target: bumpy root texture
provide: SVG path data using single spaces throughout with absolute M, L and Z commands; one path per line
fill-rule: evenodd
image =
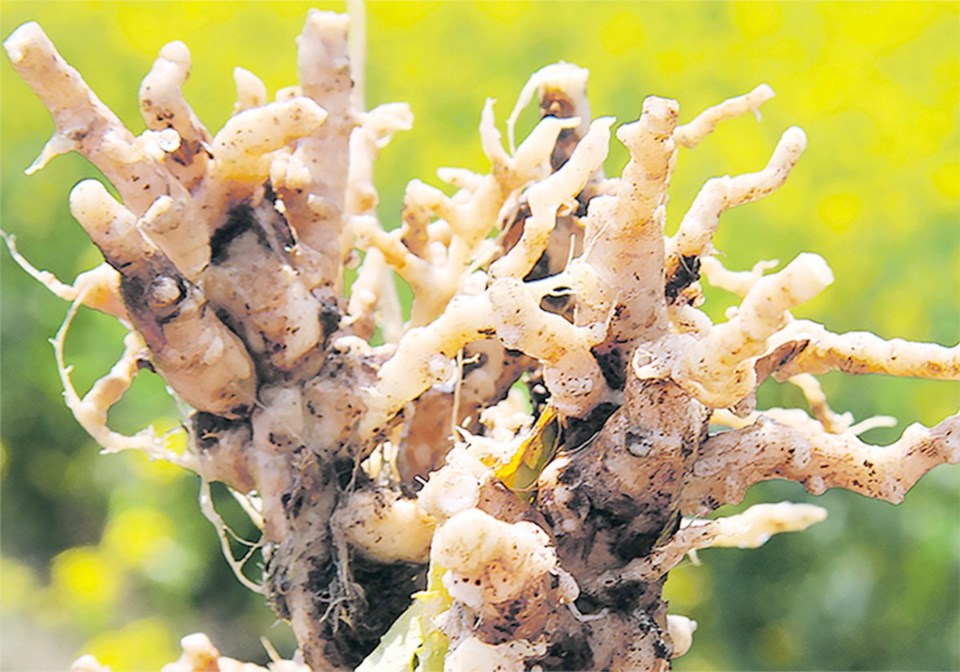
M 58 154 L 75 149 L 95 163 L 121 195 L 118 202 L 96 181 L 83 181 L 71 193 L 71 209 L 107 262 L 68 285 L 29 264 L 5 237 L 17 263 L 73 306 L 55 344 L 68 405 L 85 428 L 109 450 L 135 448 L 193 469 L 203 480 L 201 508 L 224 531 L 209 498 L 209 482 L 221 481 L 236 492 L 263 533 L 264 576 L 257 588 L 294 630 L 303 662 L 274 661 L 272 670 L 337 669 L 402 654 L 423 669 L 559 669 L 664 670 L 691 645 L 696 622 L 668 613 L 661 592 L 668 573 L 687 553 L 711 546 L 757 547 L 774 533 L 803 529 L 826 516 L 818 507 L 781 503 L 714 520 L 694 518 L 741 499 L 751 484 L 774 477 L 795 480 L 815 494 L 835 486 L 897 503 L 922 474 L 939 464 L 960 462 L 960 421 L 956 415 L 930 429 L 912 425 L 894 445 L 882 448 L 862 443 L 856 435 L 891 418 L 855 419 L 831 409 L 814 375 L 832 370 L 958 380 L 958 347 L 884 340 L 866 333 L 835 334 L 789 313 L 834 281 L 825 259 L 805 252 L 775 273 L 776 262 L 760 262 L 750 271 L 729 271 L 710 255 L 723 211 L 767 196 L 783 186 L 806 143 L 802 130 L 789 128 L 759 172 L 708 180 L 672 238 L 664 235 L 670 181 L 680 147 L 694 148 L 724 119 L 754 111 L 774 94 L 765 84 L 681 124 L 679 103 L 651 95 L 637 120 L 614 130 L 630 157 L 618 178 L 602 173 L 615 122 L 591 117 L 586 70 L 561 62 L 534 73 L 508 119 L 505 148 L 490 100 L 480 110 L 480 143 L 491 165 L 487 175 L 448 167 L 437 172 L 454 195 L 415 179 L 408 184 L 398 228 L 379 222 L 373 165 L 393 134 L 412 127 L 412 113 L 402 103 L 356 110 L 344 16 L 312 11 L 297 42 L 299 86 L 281 90 L 272 103 L 256 75 L 237 68 L 235 114 L 218 133 L 208 132 L 182 96 L 191 56 L 179 41 L 164 46 L 139 91 L 146 132 L 136 137 L 101 103 L 35 24 L 19 27 L 4 44 L 16 70 L 50 109 L 57 130 L 30 172 Z M 190 449 L 175 455 L 149 429 L 128 438 L 107 428 L 107 414 L 143 368 L 154 370 L 193 412 L 186 422 Z M 62 354 L 66 328 L 80 305 L 114 315 L 131 330 L 118 365 L 83 396 L 74 389 Z M 190 636 L 170 670 L 242 669 L 201 636 Z M 799 386 L 813 416 L 800 409 L 755 409 L 755 388 L 769 376 Z M 702 278 L 741 298 L 719 325 L 700 311 Z M 517 145 L 513 130 L 520 110 L 536 98 L 541 120 Z M 396 296 L 395 275 L 415 290 L 408 320 Z M 359 267 L 350 292 L 344 290 L 344 266 Z M 95 659 L 82 658 L 74 670 L 100 670 Z M 405 633 L 401 643 L 379 639 L 397 627 Z
M 953 415 L 930 429 L 918 424 L 909 426 L 898 441 L 888 446 L 867 445 L 850 433 L 830 434 L 811 426 L 788 426 L 763 417 L 745 428 L 717 434 L 705 442 L 690 475 L 690 480 L 683 494 L 683 511 L 702 515 L 725 503 L 739 503 L 749 485 L 774 478 L 783 478 L 802 483 L 812 494 L 821 494 L 828 489 L 838 487 L 896 504 L 903 500 L 907 492 L 925 472 L 940 464 L 960 462 L 960 416 Z
M 583 609 L 599 615 L 604 627 L 586 630 L 586 642 L 596 666 L 628 670 L 642 663 L 648 670 L 667 664 L 670 649 L 661 594 L 665 574 L 649 580 L 624 581 L 610 587 L 598 584 L 598 575 L 622 568 L 635 558 L 648 556 L 661 541 L 672 536 L 679 521 L 677 503 L 687 469 L 706 430 L 707 410 L 670 381 L 643 382 L 633 378 L 627 385 L 623 406 L 608 418 L 598 417 L 600 429 L 584 446 L 550 464 L 541 476 L 538 501 L 554 533 L 562 566 L 570 572 L 580 587 Z M 627 632 L 642 633 L 640 649 L 623 649 Z

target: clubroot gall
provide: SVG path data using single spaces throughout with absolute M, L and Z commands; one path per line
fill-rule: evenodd
M 929 468 L 960 461 L 960 418 L 953 415 L 931 429 L 914 424 L 892 447 L 868 446 L 857 435 L 885 418 L 859 422 L 829 409 L 815 375 L 831 371 L 960 380 L 959 348 L 830 331 L 789 312 L 833 283 L 826 260 L 807 252 L 782 265 L 760 261 L 751 271 L 726 269 L 712 243 L 723 211 L 767 196 L 782 185 L 807 144 L 802 130 L 789 127 L 758 172 L 708 180 L 672 236 L 664 234 L 670 180 L 679 151 L 693 148 L 727 118 L 754 112 L 774 95 L 765 84 L 681 122 L 678 102 L 651 95 L 632 124 L 591 116 L 585 70 L 562 62 L 534 73 L 500 134 L 491 100 L 482 107 L 479 138 L 491 168 L 486 175 L 452 168 L 440 171 L 453 196 L 415 179 L 407 187 L 399 227 L 384 226 L 377 216 L 372 164 L 394 133 L 410 128 L 413 116 L 403 103 L 364 109 L 352 81 L 345 16 L 313 11 L 298 41 L 298 85 L 278 91 L 272 102 L 257 76 L 237 68 L 235 113 L 218 133 L 208 131 L 182 96 L 191 56 L 179 41 L 165 46 L 139 90 L 145 131 L 136 137 L 95 95 L 34 23 L 19 27 L 4 43 L 13 66 L 53 114 L 56 130 L 31 172 L 62 152 L 78 150 L 99 168 L 119 194 L 118 201 L 97 180 L 78 183 L 69 197 L 72 212 L 106 261 L 69 286 L 15 258 L 72 306 L 54 344 L 68 404 L 80 423 L 108 450 L 136 449 L 195 471 L 203 481 L 202 510 L 226 534 L 207 493 L 211 481 L 231 487 L 260 528 L 266 564 L 261 583 L 250 583 L 294 629 L 305 664 L 311 668 L 418 669 L 665 669 L 691 645 L 694 622 L 668 612 L 661 592 L 668 573 L 687 553 L 711 546 L 756 547 L 776 532 L 802 529 L 826 516 L 821 508 L 780 502 L 714 521 L 702 518 L 722 505 L 739 502 L 751 484 L 778 477 L 799 482 L 815 495 L 835 486 L 896 503 Z M 188 450 L 175 453 L 149 429 L 128 437 L 107 427 L 107 413 L 145 367 L 157 373 L 187 408 Z M 111 314 L 129 329 L 121 361 L 82 396 L 74 389 L 62 351 L 71 318 L 82 306 Z M 755 389 L 769 377 L 798 386 L 810 409 L 756 409 Z M 178 669 L 231 668 L 208 640 L 188 637 Z M 740 297 L 740 305 L 716 325 L 701 310 L 703 281 Z M 630 154 L 620 176 L 608 178 L 602 168 L 614 135 Z M 519 144 L 513 131 L 519 111 L 536 98 L 541 119 Z M 395 275 L 412 287 L 414 300 L 405 316 L 396 292 Z M 350 284 L 344 269 L 360 264 Z

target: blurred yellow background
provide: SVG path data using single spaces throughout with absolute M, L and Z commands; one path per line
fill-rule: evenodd
M 680 154 L 668 221 L 675 227 L 704 179 L 762 168 L 782 131 L 794 123 L 807 130 L 808 149 L 785 188 L 768 199 L 724 214 L 717 243 L 728 267 L 747 268 L 760 258 L 787 261 L 803 250 L 823 254 L 836 274 L 835 286 L 797 312 L 839 330 L 862 330 L 953 345 L 960 334 L 960 8 L 957 2 L 862 3 L 798 2 L 375 2 L 368 4 L 367 104 L 408 100 L 417 118 L 414 130 L 397 137 L 378 166 L 382 219 L 396 223 L 404 185 L 415 176 L 437 185 L 435 169 L 446 164 L 485 169 L 476 131 L 484 97 L 494 97 L 502 121 L 530 72 L 561 58 L 590 69 L 593 112 L 632 122 L 650 93 L 679 99 L 682 119 L 765 81 L 777 91 L 762 117 L 729 121 L 697 149 Z M 115 670 L 153 670 L 178 656 L 178 637 L 203 629 L 231 656 L 264 661 L 261 634 L 289 654 L 293 640 L 256 597 L 238 586 L 220 555 L 214 532 L 198 512 L 196 479 L 136 455 L 102 456 L 64 409 L 48 340 L 67 307 L 27 277 L 3 253 L 1 482 L 0 668 L 14 670 L 63 669 L 82 652 L 96 653 Z M 678 670 L 763 669 L 960 670 L 960 470 L 943 466 L 930 474 L 899 508 L 838 491 L 813 499 L 793 484 L 773 483 L 751 490 L 748 501 L 816 501 L 830 509 L 830 519 L 803 534 L 778 537 L 758 551 L 717 550 L 702 553 L 703 566 L 685 565 L 673 574 L 667 588 L 673 611 L 700 621 L 691 653 L 675 662 Z M 232 67 L 239 64 L 260 76 L 271 91 L 295 82 L 295 45 L 309 3 L 4 2 L 0 6 L 2 37 L 26 20 L 36 19 L 101 98 L 138 133 L 137 88 L 163 43 L 180 38 L 191 48 L 195 66 L 186 94 L 209 128 L 219 128 L 233 105 Z M 61 157 L 29 180 L 22 174 L 53 130 L 48 116 L 3 58 L 0 130 L 0 217 L 29 259 L 67 280 L 99 262 L 99 255 L 69 215 L 66 196 L 74 183 L 97 172 L 76 155 Z M 862 417 L 890 413 L 902 420 L 895 430 L 874 430 L 867 440 L 890 442 L 910 422 L 932 423 L 957 410 L 958 385 L 828 375 L 823 380 L 836 409 Z M 120 330 L 100 315 L 82 314 L 67 346 L 79 386 L 87 385 L 120 354 Z M 177 413 L 156 377 L 143 376 L 112 420 L 127 431 L 151 421 L 173 427 Z M 769 384 L 760 396 L 767 405 L 801 404 L 795 391 Z M 730 299 L 711 293 L 710 313 L 718 319 Z M 614 146 L 607 172 L 618 173 L 626 153 Z M 242 533 L 241 517 L 227 510 Z

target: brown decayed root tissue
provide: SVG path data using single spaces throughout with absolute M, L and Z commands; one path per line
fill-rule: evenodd
M 274 661 L 271 669 L 458 670 L 588 669 L 663 670 L 689 647 L 696 623 L 667 611 L 661 593 L 668 572 L 689 552 L 710 546 L 758 547 L 773 533 L 802 529 L 826 516 L 820 507 L 782 503 L 711 521 L 701 517 L 741 498 L 752 483 L 787 478 L 818 494 L 835 486 L 896 503 L 927 469 L 960 461 L 960 416 L 930 428 L 914 425 L 890 448 L 866 445 L 857 434 L 888 419 L 859 422 L 830 410 L 813 375 L 833 371 L 960 379 L 959 348 L 830 332 L 789 312 L 833 282 L 824 258 L 804 252 L 780 269 L 763 261 L 748 272 L 725 269 L 711 243 L 722 212 L 765 196 L 783 184 L 806 145 L 800 128 L 786 129 L 766 166 L 754 173 L 708 180 L 673 236 L 663 234 L 668 188 L 678 152 L 696 145 L 725 119 L 754 111 L 774 95 L 767 85 L 719 104 L 682 125 L 676 101 L 648 96 L 639 119 L 615 129 L 631 158 L 618 178 L 603 175 L 614 119 L 591 117 L 585 70 L 562 62 L 534 73 L 508 120 L 506 148 L 488 100 L 480 117 L 480 137 L 491 171 L 440 170 L 453 196 L 414 179 L 407 188 L 400 226 L 387 230 L 375 214 L 374 160 L 395 132 L 410 128 L 413 115 L 404 103 L 364 110 L 352 88 L 346 16 L 312 10 L 298 42 L 299 85 L 281 90 L 272 102 L 256 75 L 237 68 L 235 114 L 218 133 L 208 132 L 181 95 L 191 56 L 179 41 L 165 46 L 139 90 L 146 130 L 136 137 L 103 105 L 35 23 L 20 26 L 4 43 L 14 67 L 52 113 L 57 129 L 30 172 L 61 152 L 79 151 L 98 167 L 121 195 L 118 202 L 97 180 L 82 181 L 70 195 L 71 210 L 106 260 L 69 286 L 15 258 L 73 306 L 55 344 L 68 404 L 79 421 L 107 450 L 139 449 L 199 474 L 203 512 L 225 533 L 209 497 L 209 482 L 221 481 L 235 492 L 261 529 L 265 571 L 260 584 L 239 576 L 291 624 L 300 646 L 296 661 Z M 107 412 L 143 368 L 151 368 L 192 411 L 184 421 L 190 440 L 187 452 L 174 453 L 149 429 L 128 437 L 106 427 Z M 74 390 L 61 349 L 71 317 L 81 305 L 111 314 L 130 330 L 120 362 L 82 397 Z M 191 635 L 170 670 L 253 669 L 221 655 L 203 635 Z M 755 390 L 769 376 L 798 385 L 812 409 L 755 409 Z M 725 322 L 715 325 L 701 310 L 701 280 L 742 297 Z M 518 111 L 536 97 L 542 119 L 518 146 L 512 132 Z M 415 298 L 406 321 L 395 290 L 394 273 L 411 286 Z M 346 288 L 343 270 L 361 260 L 355 281 Z M 99 669 L 87 656 L 74 669 Z

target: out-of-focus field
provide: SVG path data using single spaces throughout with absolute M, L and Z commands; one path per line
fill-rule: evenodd
M 809 148 L 782 192 L 722 216 L 718 245 L 729 268 L 747 268 L 759 259 L 789 260 L 802 250 L 822 253 L 836 273 L 836 285 L 797 312 L 839 330 L 862 330 L 953 345 L 960 334 L 960 7 L 955 3 L 377 2 L 368 5 L 368 104 L 409 100 L 417 119 L 414 130 L 397 137 L 378 166 L 383 221 L 396 223 L 405 182 L 418 176 L 436 185 L 435 169 L 446 164 L 485 169 L 476 130 L 484 97 L 494 97 L 502 121 L 530 72 L 562 58 L 590 69 L 593 112 L 632 122 L 650 93 L 679 99 L 682 119 L 765 81 L 779 94 L 763 107 L 763 119 L 744 118 L 725 123 L 714 136 L 679 158 L 668 219 L 675 226 L 703 180 L 762 168 L 782 131 L 795 123 L 807 131 Z M 178 637 L 203 629 L 232 657 L 265 660 L 261 634 L 289 654 L 293 638 L 260 601 L 236 583 L 219 552 L 214 531 L 198 513 L 196 478 L 134 455 L 102 456 L 65 410 L 49 343 L 67 307 L 33 282 L 2 253 L 2 564 L 0 568 L 1 668 L 11 670 L 65 669 L 81 652 L 95 653 L 114 670 L 154 670 L 178 656 Z M 758 551 L 718 550 L 701 553 L 702 566 L 684 565 L 666 586 L 673 611 L 700 621 L 691 653 L 675 662 L 678 670 L 808 669 L 960 670 L 960 470 L 943 466 L 925 478 L 900 508 L 839 491 L 814 499 L 792 484 L 774 483 L 750 491 L 748 501 L 814 501 L 829 508 L 830 519 L 803 534 L 780 536 Z M 107 104 L 139 133 L 136 89 L 162 44 L 180 38 L 191 48 L 195 65 L 186 93 L 209 128 L 219 129 L 233 105 L 232 67 L 240 65 L 258 74 L 272 91 L 295 82 L 295 39 L 309 6 L 305 3 L 2 2 L 2 37 L 26 20 L 36 19 Z M 75 154 L 58 158 L 36 177 L 22 175 L 53 129 L 48 115 L 2 59 L 0 215 L 28 258 L 68 280 L 99 262 L 99 256 L 67 211 L 70 186 L 96 172 Z M 865 438 L 888 443 L 910 422 L 934 423 L 957 409 L 958 385 L 829 375 L 823 381 L 836 407 L 861 418 L 890 413 L 902 421 L 894 430 L 873 430 Z M 84 388 L 119 355 L 121 330 L 101 315 L 82 313 L 67 345 L 78 385 Z M 112 419 L 129 431 L 149 422 L 175 426 L 177 413 L 156 377 L 145 375 Z M 770 385 L 760 395 L 766 405 L 801 404 L 794 390 Z M 730 297 L 711 293 L 710 313 L 720 318 Z M 619 172 L 626 152 L 614 147 L 607 172 Z

